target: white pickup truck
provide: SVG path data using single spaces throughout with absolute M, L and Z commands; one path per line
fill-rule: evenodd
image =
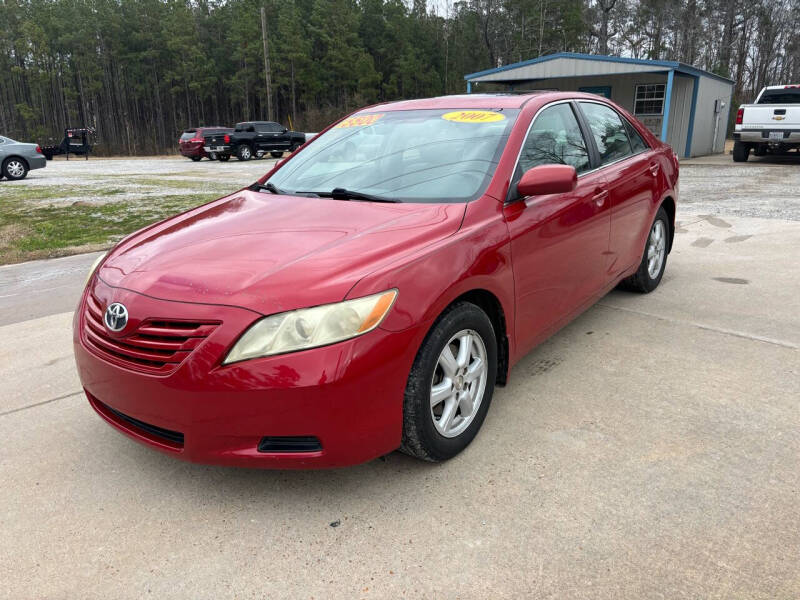
M 751 150 L 759 157 L 768 153 L 775 154 L 783 154 L 793 149 L 800 151 L 800 85 L 778 85 L 763 88 L 754 103 L 740 106 L 735 119 L 733 160 L 737 162 L 747 161 Z

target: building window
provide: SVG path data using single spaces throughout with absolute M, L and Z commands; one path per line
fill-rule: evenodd
M 636 86 L 634 113 L 636 115 L 663 115 L 665 92 L 666 84 L 645 84 Z

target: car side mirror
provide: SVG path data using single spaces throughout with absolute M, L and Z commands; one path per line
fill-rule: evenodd
M 286 133 L 288 132 L 288 128 L 283 128 L 282 131 L 282 133 Z
M 524 173 L 516 186 L 519 197 L 566 193 L 573 191 L 577 184 L 577 172 L 573 166 L 560 164 L 547 164 L 534 167 Z

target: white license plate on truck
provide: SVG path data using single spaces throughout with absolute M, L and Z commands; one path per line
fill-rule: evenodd
M 782 140 L 783 138 L 783 132 L 777 131 L 773 131 L 769 133 L 769 139 L 774 140 Z

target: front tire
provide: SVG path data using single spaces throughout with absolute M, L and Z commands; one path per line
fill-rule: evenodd
M 747 162 L 751 149 L 749 145 L 740 141 L 735 141 L 733 149 L 733 162 Z
M 191 157 L 190 157 L 193 162 L 199 162 L 201 159 L 201 157 L 197 156 L 193 156 Z
M 658 287 L 666 267 L 670 230 L 670 223 L 668 215 L 662 205 L 658 211 L 649 232 L 642 260 L 636 273 L 621 282 L 620 287 L 642 293 L 649 293 Z
M 409 376 L 404 398 L 402 443 L 400 450 L 414 457 L 433 462 L 444 461 L 457 455 L 474 439 L 484 420 L 491 402 L 497 373 L 497 342 L 493 326 L 488 316 L 477 306 L 468 302 L 458 302 L 442 314 L 426 337 L 417 355 Z
M 247 161 L 251 159 L 253 155 L 252 150 L 249 145 L 243 144 L 238 147 L 236 154 L 238 160 L 243 161 Z
M 9 180 L 19 180 L 24 179 L 27 175 L 29 170 L 27 165 L 24 160 L 14 157 L 5 160 L 2 166 L 2 174 Z

